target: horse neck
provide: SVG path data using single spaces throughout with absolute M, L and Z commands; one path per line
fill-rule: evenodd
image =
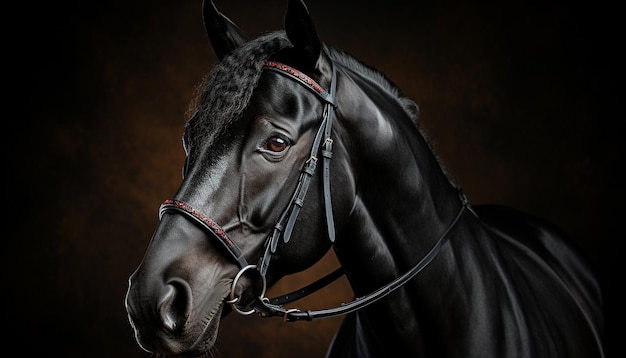
M 372 282 L 370 274 L 364 274 L 367 284 L 362 285 L 366 291 L 403 273 L 416 263 L 416 258 L 424 255 L 453 220 L 460 207 L 458 192 L 449 180 L 415 121 L 403 107 L 397 96 L 365 78 L 348 77 L 344 74 L 342 81 L 343 90 L 350 94 L 342 97 L 339 91 L 339 129 L 336 135 L 344 145 L 355 188 L 355 197 L 346 229 L 342 231 L 343 238 L 336 246 L 339 256 L 344 249 L 350 252 L 344 263 L 348 266 L 367 266 L 378 274 L 383 267 L 388 276 L 380 278 L 381 282 Z M 367 263 L 358 261 L 366 257 Z M 374 266 L 370 260 L 379 261 Z M 365 272 L 359 268 L 358 272 Z
M 344 79 L 343 83 L 350 82 L 353 87 L 350 97 L 339 98 L 340 118 L 356 118 L 342 123 L 338 135 L 345 142 L 355 184 L 355 197 L 351 214 L 335 245 L 336 254 L 346 272 L 352 288 L 357 296 L 366 295 L 383 286 L 412 268 L 431 248 L 454 219 L 461 205 L 456 188 L 451 184 L 424 136 L 397 98 L 391 94 L 381 95 L 384 91 L 379 88 L 372 88 L 373 84 L 365 79 Z M 359 314 L 372 316 L 375 321 L 386 320 L 389 325 L 379 325 L 385 329 L 403 322 L 404 327 L 397 330 L 407 332 L 406 325 L 417 324 L 417 309 L 411 306 L 418 294 L 419 285 L 412 284 L 402 288 L 388 298 L 377 304 L 380 309 L 369 309 Z M 386 317 L 379 317 L 377 312 L 385 312 Z

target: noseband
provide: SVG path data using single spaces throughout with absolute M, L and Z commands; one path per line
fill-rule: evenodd
M 312 178 L 316 170 L 319 154 L 322 159 L 322 175 L 324 200 L 328 237 L 332 243 L 335 239 L 335 230 L 330 189 L 330 160 L 332 156 L 332 147 L 331 130 L 337 104 L 336 97 L 336 70 L 332 61 L 332 74 L 329 91 L 324 90 L 319 84 L 303 73 L 282 63 L 267 61 L 263 63 L 263 69 L 277 73 L 299 83 L 324 102 L 323 117 L 313 142 L 309 157 L 303 165 L 295 192 L 266 241 L 264 253 L 256 266 L 248 263 L 239 247 L 232 241 L 221 227 L 209 218 L 186 203 L 173 199 L 166 200 L 159 208 L 159 219 L 166 212 L 171 211 L 181 214 L 199 225 L 212 237 L 223 246 L 241 269 L 232 282 L 229 303 L 236 312 L 246 315 L 256 312 L 264 317 L 281 316 L 285 321 L 308 320 L 319 318 L 332 317 L 353 312 L 379 300 L 403 285 L 428 265 L 439 252 L 441 247 L 448 240 L 448 234 L 458 221 L 466 208 L 472 211 L 463 193 L 459 190 L 462 206 L 454 219 L 427 254 L 409 271 L 383 287 L 366 296 L 360 297 L 334 308 L 302 311 L 298 309 L 285 309 L 283 305 L 297 300 L 323 287 L 343 275 L 343 270 L 339 268 L 308 286 L 282 296 L 270 299 L 264 296 L 266 288 L 266 275 L 271 258 L 276 251 L 279 240 L 282 236 L 284 244 L 288 242 L 291 236 L 295 222 L 303 205 Z M 237 304 L 239 297 L 234 297 L 236 284 L 244 272 L 256 268 L 261 277 L 263 286 L 262 291 L 249 310 L 243 311 Z

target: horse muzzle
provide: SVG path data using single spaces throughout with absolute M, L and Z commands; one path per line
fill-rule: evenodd
M 130 324 L 134 331 L 136 339 L 141 348 L 149 352 L 169 355 L 188 354 L 200 354 L 209 350 L 213 345 L 217 336 L 218 328 L 224 306 L 224 299 L 229 293 L 230 287 L 229 282 L 225 282 L 209 292 L 203 292 L 202 295 L 195 294 L 191 286 L 180 278 L 172 279 L 151 292 L 144 292 L 145 288 L 131 276 L 125 302 Z

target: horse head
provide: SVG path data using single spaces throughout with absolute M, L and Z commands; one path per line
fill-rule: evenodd
M 161 205 L 160 220 L 140 265 L 130 278 L 126 302 L 128 314 L 138 342 L 145 350 L 162 354 L 196 354 L 210 350 L 216 339 L 220 319 L 230 310 L 227 301 L 241 312 L 263 294 L 266 285 L 271 285 L 284 275 L 303 270 L 317 262 L 331 247 L 327 219 L 334 222 L 331 226 L 339 228 L 349 213 L 354 196 L 348 172 L 341 169 L 345 157 L 342 146 L 334 146 L 333 182 L 342 184 L 325 193 L 318 171 L 313 168 L 318 162 L 316 146 L 324 147 L 318 136 L 329 114 L 333 115 L 336 103 L 328 91 L 333 82 L 333 67 L 319 39 L 305 5 L 300 1 L 290 1 L 285 18 L 285 31 L 270 33 L 250 41 L 243 31 L 217 10 L 211 1 L 203 5 L 204 22 L 210 41 L 219 60 L 199 94 L 195 111 L 185 127 L 183 142 L 186 157 L 182 183 L 173 198 Z M 332 213 L 325 215 L 324 193 L 332 199 Z

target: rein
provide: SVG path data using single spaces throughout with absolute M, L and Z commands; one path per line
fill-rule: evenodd
M 263 317 L 280 316 L 286 321 L 310 320 L 347 314 L 358 310 L 383 298 L 403 285 L 415 276 L 435 258 L 449 238 L 449 233 L 459 220 L 466 209 L 472 211 L 464 194 L 459 190 L 460 199 L 462 205 L 455 217 L 433 246 L 418 263 L 407 272 L 374 292 L 333 308 L 314 310 L 285 309 L 283 305 L 297 300 L 324 287 L 344 274 L 341 267 L 307 286 L 287 294 L 271 299 L 264 296 L 266 288 L 266 275 L 271 259 L 277 248 L 281 236 L 284 243 L 289 242 L 295 222 L 303 205 L 309 186 L 317 167 L 319 153 L 322 158 L 322 178 L 326 220 L 329 240 L 335 242 L 335 230 L 330 189 L 330 160 L 332 156 L 332 147 L 331 130 L 337 104 L 336 99 L 336 70 L 333 62 L 330 88 L 328 92 L 307 75 L 287 65 L 271 61 L 267 61 L 262 64 L 264 69 L 280 74 L 299 83 L 325 103 L 322 121 L 313 142 L 309 159 L 304 163 L 295 192 L 267 239 L 265 245 L 265 250 L 256 266 L 248 263 L 239 247 L 229 239 L 227 234 L 219 225 L 187 203 L 173 199 L 166 200 L 159 208 L 159 219 L 168 211 L 179 213 L 199 225 L 225 248 L 240 268 L 231 285 L 230 299 L 225 301 L 231 305 L 234 311 L 246 315 L 256 312 Z M 237 304 L 239 297 L 234 297 L 235 286 L 244 272 L 256 268 L 261 277 L 263 288 L 261 293 L 248 311 L 243 311 Z

